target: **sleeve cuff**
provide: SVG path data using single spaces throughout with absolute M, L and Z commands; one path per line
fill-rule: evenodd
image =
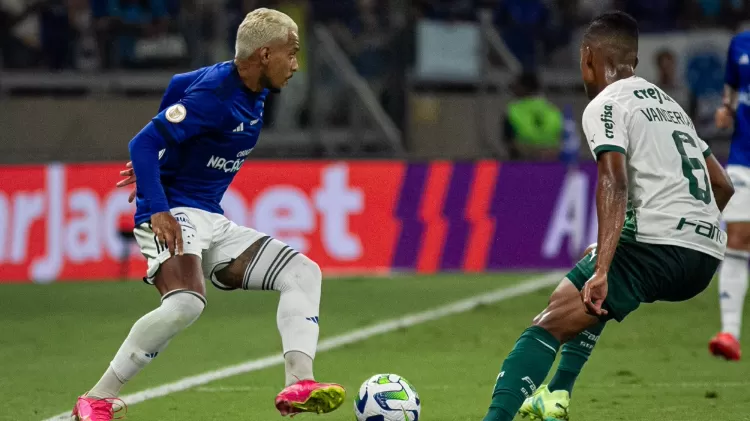
M 712 154 L 712 152 L 710 148 L 705 148 L 707 149 L 703 151 L 703 155 L 705 159 L 706 158 Z
M 170 206 L 166 200 L 156 199 L 158 200 L 150 200 L 148 206 L 149 211 L 152 213 L 169 212 L 170 210 Z
M 626 150 L 623 148 L 619 146 L 613 145 L 601 145 L 594 148 L 594 155 L 598 158 L 599 155 L 604 152 L 615 151 L 613 152 L 618 152 L 624 155 L 627 155 Z

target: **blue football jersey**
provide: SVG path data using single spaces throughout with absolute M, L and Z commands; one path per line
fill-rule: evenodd
M 215 213 L 222 213 L 220 202 L 229 185 L 256 144 L 263 124 L 263 109 L 267 91 L 253 92 L 243 84 L 233 62 L 225 62 L 173 77 L 164 95 L 158 115 L 130 142 L 130 153 L 137 179 L 136 225 L 149 221 L 152 214 L 180 206 L 196 208 Z
M 738 106 L 736 112 L 735 124 L 728 162 L 729 165 L 741 165 L 750 168 L 750 30 L 739 34 L 734 37 L 729 47 L 726 66 L 725 83 L 738 92 Z

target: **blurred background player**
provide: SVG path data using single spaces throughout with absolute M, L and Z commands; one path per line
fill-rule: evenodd
M 546 421 L 567 420 L 571 391 L 577 375 L 589 357 L 607 321 L 613 319 L 619 322 L 643 303 L 659 301 L 679 302 L 693 298 L 709 285 L 725 251 L 725 235 L 718 226 L 720 214 L 733 194 L 731 182 L 706 143 L 700 139 L 690 118 L 675 101 L 655 85 L 635 75 L 638 58 L 639 31 L 637 22 L 626 13 L 612 12 L 596 17 L 585 33 L 581 47 L 581 71 L 587 96 L 591 101 L 584 112 L 582 123 L 587 142 L 597 162 L 596 210 L 599 223 L 596 248 L 570 271 L 552 294 L 548 305 L 522 334 L 503 364 L 497 379 L 490 406 L 484 421 L 511 421 L 517 413 Z M 549 386 L 542 385 L 562 345 L 563 351 L 558 371 Z
M 748 287 L 748 263 L 750 259 L 750 31 L 745 31 L 735 36 L 730 44 L 727 56 L 723 104 L 716 112 L 716 126 L 723 129 L 734 127 L 727 168 L 727 172 L 731 178 L 736 189 L 736 193 L 723 213 L 728 236 L 727 250 L 724 261 L 719 272 L 719 292 L 722 329 L 709 343 L 710 352 L 714 355 L 730 360 L 739 360 L 741 356 L 740 339 L 743 307 Z
M 237 32 L 235 59 L 173 77 L 164 97 L 159 114 L 131 141 L 129 147 L 132 163 L 121 186 L 136 182 L 135 238 L 148 262 L 147 283 L 155 285 L 161 295 L 161 305 L 137 321 L 98 383 L 77 401 L 72 414 L 75 421 L 108 421 L 124 406 L 117 398 L 122 387 L 168 346 L 171 339 L 198 319 L 206 304 L 204 280 L 210 280 L 218 289 L 273 290 L 281 292 L 277 316 L 277 325 L 281 336 L 285 362 L 286 387 L 276 398 L 276 407 L 282 415 L 304 412 L 324 413 L 338 408 L 344 400 L 344 390 L 340 385 L 315 382 L 313 375 L 313 364 L 319 333 L 318 321 L 322 276 L 317 264 L 281 242 L 255 230 L 237 225 L 224 217 L 220 202 L 229 185 L 256 144 L 260 133 L 265 99 L 270 89 L 276 91 L 284 87 L 297 69 L 296 53 L 299 49 L 298 27 L 289 16 L 275 10 L 261 8 L 248 13 Z

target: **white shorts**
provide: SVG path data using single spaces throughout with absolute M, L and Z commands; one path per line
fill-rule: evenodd
M 183 253 L 201 256 L 204 279 L 210 280 L 218 288 L 228 290 L 232 288 L 226 286 L 217 281 L 214 275 L 217 271 L 225 267 L 254 243 L 267 235 L 249 228 L 240 226 L 229 220 L 223 215 L 194 208 L 182 207 L 176 207 L 170 210 L 182 228 L 183 242 Z M 134 234 L 142 254 L 147 258 L 148 264 L 147 275 L 143 280 L 147 283 L 152 284 L 160 265 L 171 257 L 169 250 L 158 242 L 157 238 L 151 229 L 150 223 L 143 223 L 134 229 Z
M 737 165 L 729 165 L 726 170 L 735 188 L 735 192 L 724 210 L 722 214 L 722 219 L 726 222 L 750 222 L 750 168 Z

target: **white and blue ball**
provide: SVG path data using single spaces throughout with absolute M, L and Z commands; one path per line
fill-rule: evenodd
M 419 421 L 420 417 L 421 405 L 420 399 L 415 389 L 406 379 L 394 374 L 377 374 L 365 381 L 361 386 L 358 394 L 355 399 L 354 406 L 355 415 L 358 421 Z

